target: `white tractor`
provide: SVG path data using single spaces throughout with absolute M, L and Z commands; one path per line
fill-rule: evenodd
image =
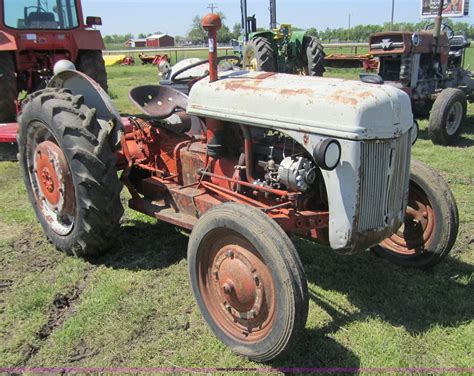
M 415 130 L 409 97 L 396 87 L 361 82 L 270 73 L 229 70 L 219 74 L 215 36 L 221 20 L 213 14 L 204 18 L 204 26 L 209 32 L 210 52 L 209 69 L 192 78 L 181 68 L 170 77 L 171 81 L 186 81 L 190 88 L 189 96 L 169 86 L 148 85 L 133 89 L 129 96 L 144 114 L 121 120 L 106 93 L 86 75 L 70 70 L 58 73 L 44 90 L 31 95 L 25 103 L 20 118 L 19 144 L 20 162 L 30 199 L 46 235 L 59 250 L 75 256 L 92 256 L 104 251 L 116 238 L 123 209 L 120 194 L 124 184 L 132 196 L 129 206 L 133 209 L 191 231 L 188 249 L 189 277 L 198 306 L 215 335 L 236 353 L 257 361 L 269 361 L 287 350 L 305 327 L 308 311 L 308 292 L 303 265 L 290 237 L 305 237 L 347 254 L 371 249 L 399 265 L 424 268 L 434 266 L 449 253 L 457 237 L 458 217 L 455 201 L 447 185 L 437 173 L 420 162 L 410 160 Z

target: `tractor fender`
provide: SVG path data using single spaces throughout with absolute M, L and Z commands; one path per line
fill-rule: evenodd
M 82 30 L 73 33 L 73 37 L 76 43 L 77 48 L 79 51 L 84 50 L 105 50 L 105 45 L 102 37 L 100 31 L 96 30 Z
M 2 31 L 0 31 L 0 51 L 15 51 L 18 49 L 16 41 L 13 35 L 7 33 Z
M 124 125 L 119 113 L 113 104 L 108 94 L 103 90 L 99 84 L 83 73 L 75 70 L 65 70 L 55 75 L 48 84 L 47 88 L 62 89 L 67 89 L 71 91 L 73 95 L 82 95 L 84 98 L 84 104 L 96 110 L 96 116 L 99 121 L 108 123 L 110 126 L 110 142 L 111 146 L 118 150 L 120 146 L 120 142 L 124 129 Z
M 303 53 L 304 39 L 306 35 L 306 31 L 294 31 L 291 33 L 290 40 L 290 48 L 292 49 L 293 55 L 294 56 L 301 56 Z

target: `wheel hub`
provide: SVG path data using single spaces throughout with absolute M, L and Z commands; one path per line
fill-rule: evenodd
M 264 337 L 270 332 L 275 322 L 277 309 L 275 298 L 276 293 L 272 273 L 258 252 L 246 239 L 224 228 L 215 230 L 202 244 L 203 249 L 198 266 L 200 271 L 199 286 L 204 301 L 211 315 L 220 328 L 239 341 L 254 342 Z
M 33 170 L 38 188 L 36 191 L 39 205 L 47 213 L 51 212 L 56 216 L 64 216 L 73 215 L 74 211 L 74 188 L 68 164 L 64 154 L 57 144 L 51 141 L 43 141 L 37 145 L 34 154 L 34 163 Z M 47 217 L 52 217 L 48 213 Z
M 381 243 L 381 246 L 397 254 L 408 256 L 412 256 L 424 251 L 427 245 L 431 240 L 434 233 L 434 229 L 436 218 L 433 210 L 427 197 L 417 187 L 412 184 L 410 188 L 410 196 L 408 206 L 406 210 L 404 222 L 395 234 Z
M 451 136 L 455 134 L 459 128 L 461 124 L 463 115 L 463 108 L 461 103 L 457 102 L 451 107 L 451 108 L 448 115 L 447 120 L 446 132 Z
M 259 276 L 256 269 L 245 255 L 245 250 L 239 247 L 234 247 L 226 250 L 217 258 L 214 267 L 214 280 L 218 293 L 222 299 L 224 309 L 237 319 L 251 320 L 257 317 L 260 312 L 262 304 L 264 292 L 264 287 L 260 280 Z

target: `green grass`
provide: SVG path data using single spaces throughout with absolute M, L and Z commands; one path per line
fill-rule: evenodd
M 213 336 L 200 315 L 191 293 L 187 275 L 186 250 L 188 235 L 167 224 L 160 223 L 127 209 L 122 222 L 122 231 L 110 252 L 95 260 L 74 259 L 58 253 L 45 239 L 28 202 L 17 164 L 0 162 L 0 368 L 18 366 L 43 367 L 262 367 L 234 355 Z M 310 291 L 310 310 L 305 332 L 296 346 L 283 358 L 263 366 L 270 367 L 473 367 L 474 316 L 474 188 L 474 106 L 470 105 L 469 123 L 456 146 L 445 148 L 432 145 L 427 136 L 425 122 L 418 142 L 414 149 L 414 157 L 423 160 L 440 171 L 452 188 L 460 209 L 461 231 L 451 256 L 434 270 L 426 272 L 399 268 L 366 252 L 348 258 L 304 240 L 295 241 L 306 270 Z M 112 96 L 121 112 L 132 112 L 134 107 L 125 100 L 129 89 L 140 84 L 158 82 L 156 67 L 110 67 L 109 78 Z M 356 70 L 329 70 L 328 75 L 357 78 Z

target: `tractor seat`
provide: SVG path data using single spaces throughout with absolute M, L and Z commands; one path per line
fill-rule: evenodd
M 132 102 L 145 114 L 156 120 L 166 120 L 163 124 L 170 130 L 177 133 L 184 133 L 189 131 L 191 127 L 191 123 L 189 116 L 186 112 L 188 101 L 188 97 L 184 94 L 172 88 L 163 86 L 153 85 L 145 85 L 134 88 L 130 92 L 129 97 Z
M 33 22 L 47 22 L 47 23 L 51 22 L 55 22 L 55 17 L 54 13 L 46 12 L 32 12 L 27 16 L 26 23 L 29 24 Z

